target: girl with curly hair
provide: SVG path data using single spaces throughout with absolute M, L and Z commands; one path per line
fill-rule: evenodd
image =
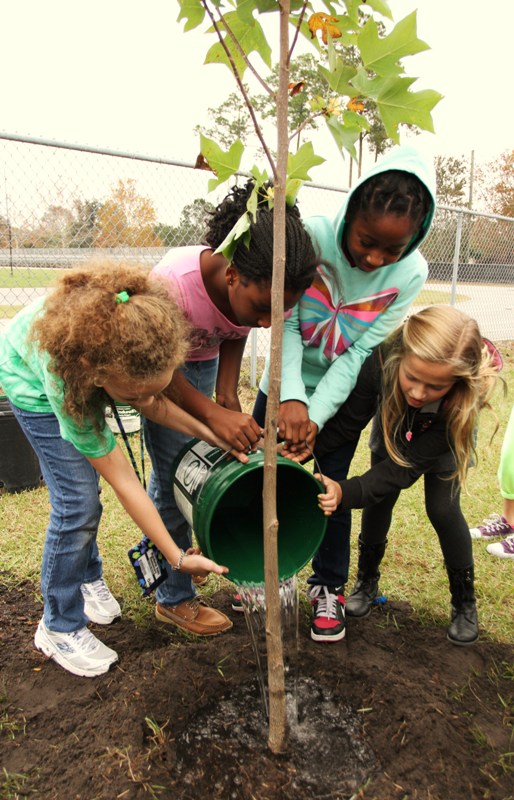
M 129 404 L 157 424 L 167 426 L 225 448 L 229 445 L 173 401 L 172 376 L 186 355 L 188 324 L 162 284 L 150 278 L 148 268 L 123 264 L 105 263 L 68 271 L 59 278 L 52 293 L 20 311 L 0 337 L 0 382 L 20 425 L 37 454 L 50 497 L 51 510 L 44 547 L 41 576 L 44 612 L 35 636 L 35 646 L 72 674 L 89 677 L 104 674 L 119 657 L 88 630 L 87 623 L 108 624 L 120 617 L 121 608 L 105 584 L 96 539 L 102 511 L 99 493 L 99 476 L 111 485 L 126 512 L 156 545 L 176 573 L 206 575 L 210 570 L 222 575 L 227 570 L 194 550 L 180 547 L 169 534 L 161 518 L 105 421 L 105 406 L 118 402 Z

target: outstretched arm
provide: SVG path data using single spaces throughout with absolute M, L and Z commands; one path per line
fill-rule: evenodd
M 116 444 L 113 450 L 107 455 L 97 458 L 89 458 L 88 460 L 97 472 L 111 485 L 124 509 L 136 524 L 159 549 L 170 565 L 174 566 L 179 562 L 180 550 L 168 532 L 159 514 L 124 455 L 120 447 Z M 202 555 L 191 552 L 185 555 L 182 562 L 181 571 L 191 574 L 205 575 L 211 571 L 220 574 L 228 573 L 228 568 L 220 565 Z

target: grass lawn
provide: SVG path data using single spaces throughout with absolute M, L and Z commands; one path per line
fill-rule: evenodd
M 451 288 L 449 284 L 447 292 L 439 289 L 431 289 L 429 285 L 426 285 L 425 287 L 415 299 L 413 305 L 420 306 L 440 304 L 447 304 L 450 300 L 450 292 Z M 460 294 L 456 294 L 455 300 L 456 304 L 467 301 L 471 298 L 468 295 Z
M 7 267 L 0 267 L 0 288 L 43 288 L 51 285 L 64 270 L 59 269 L 33 268 L 24 268 L 16 267 L 12 271 Z

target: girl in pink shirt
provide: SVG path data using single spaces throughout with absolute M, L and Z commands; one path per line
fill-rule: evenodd
M 254 186 L 251 179 L 244 187 L 234 187 L 209 217 L 204 245 L 176 248 L 169 251 L 151 272 L 163 280 L 191 324 L 189 353 L 183 368 L 175 372 L 173 382 L 179 401 L 186 401 L 189 412 L 205 423 L 222 439 L 238 450 L 251 448 L 259 439 L 262 430 L 251 415 L 242 412 L 238 396 L 240 368 L 247 337 L 252 327 L 271 327 L 271 285 L 273 261 L 273 215 L 264 196 L 251 223 L 249 247 L 240 237 L 231 262 L 215 251 L 247 209 L 247 203 Z M 145 420 L 144 433 L 152 464 L 149 493 L 174 540 L 185 549 L 191 545 L 191 529 L 176 505 L 173 494 L 173 463 L 180 450 L 190 441 L 189 437 Z M 231 622 L 224 614 L 205 605 L 197 595 L 190 576 L 174 572 L 156 589 L 156 616 L 161 621 L 174 624 L 198 635 L 214 635 L 231 627 Z M 286 254 L 284 308 L 290 310 L 314 279 L 319 261 L 296 206 L 286 206 Z

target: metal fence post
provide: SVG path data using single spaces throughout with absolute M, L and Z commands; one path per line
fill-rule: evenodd
M 252 328 L 250 335 L 250 345 L 251 349 L 250 356 L 250 384 L 252 388 L 256 388 L 257 386 L 257 328 Z
M 460 251 L 463 219 L 463 214 L 459 213 L 457 217 L 457 224 L 455 245 L 453 262 L 452 279 L 450 299 L 450 304 L 454 307 L 456 300 L 456 292 L 458 275 Z

